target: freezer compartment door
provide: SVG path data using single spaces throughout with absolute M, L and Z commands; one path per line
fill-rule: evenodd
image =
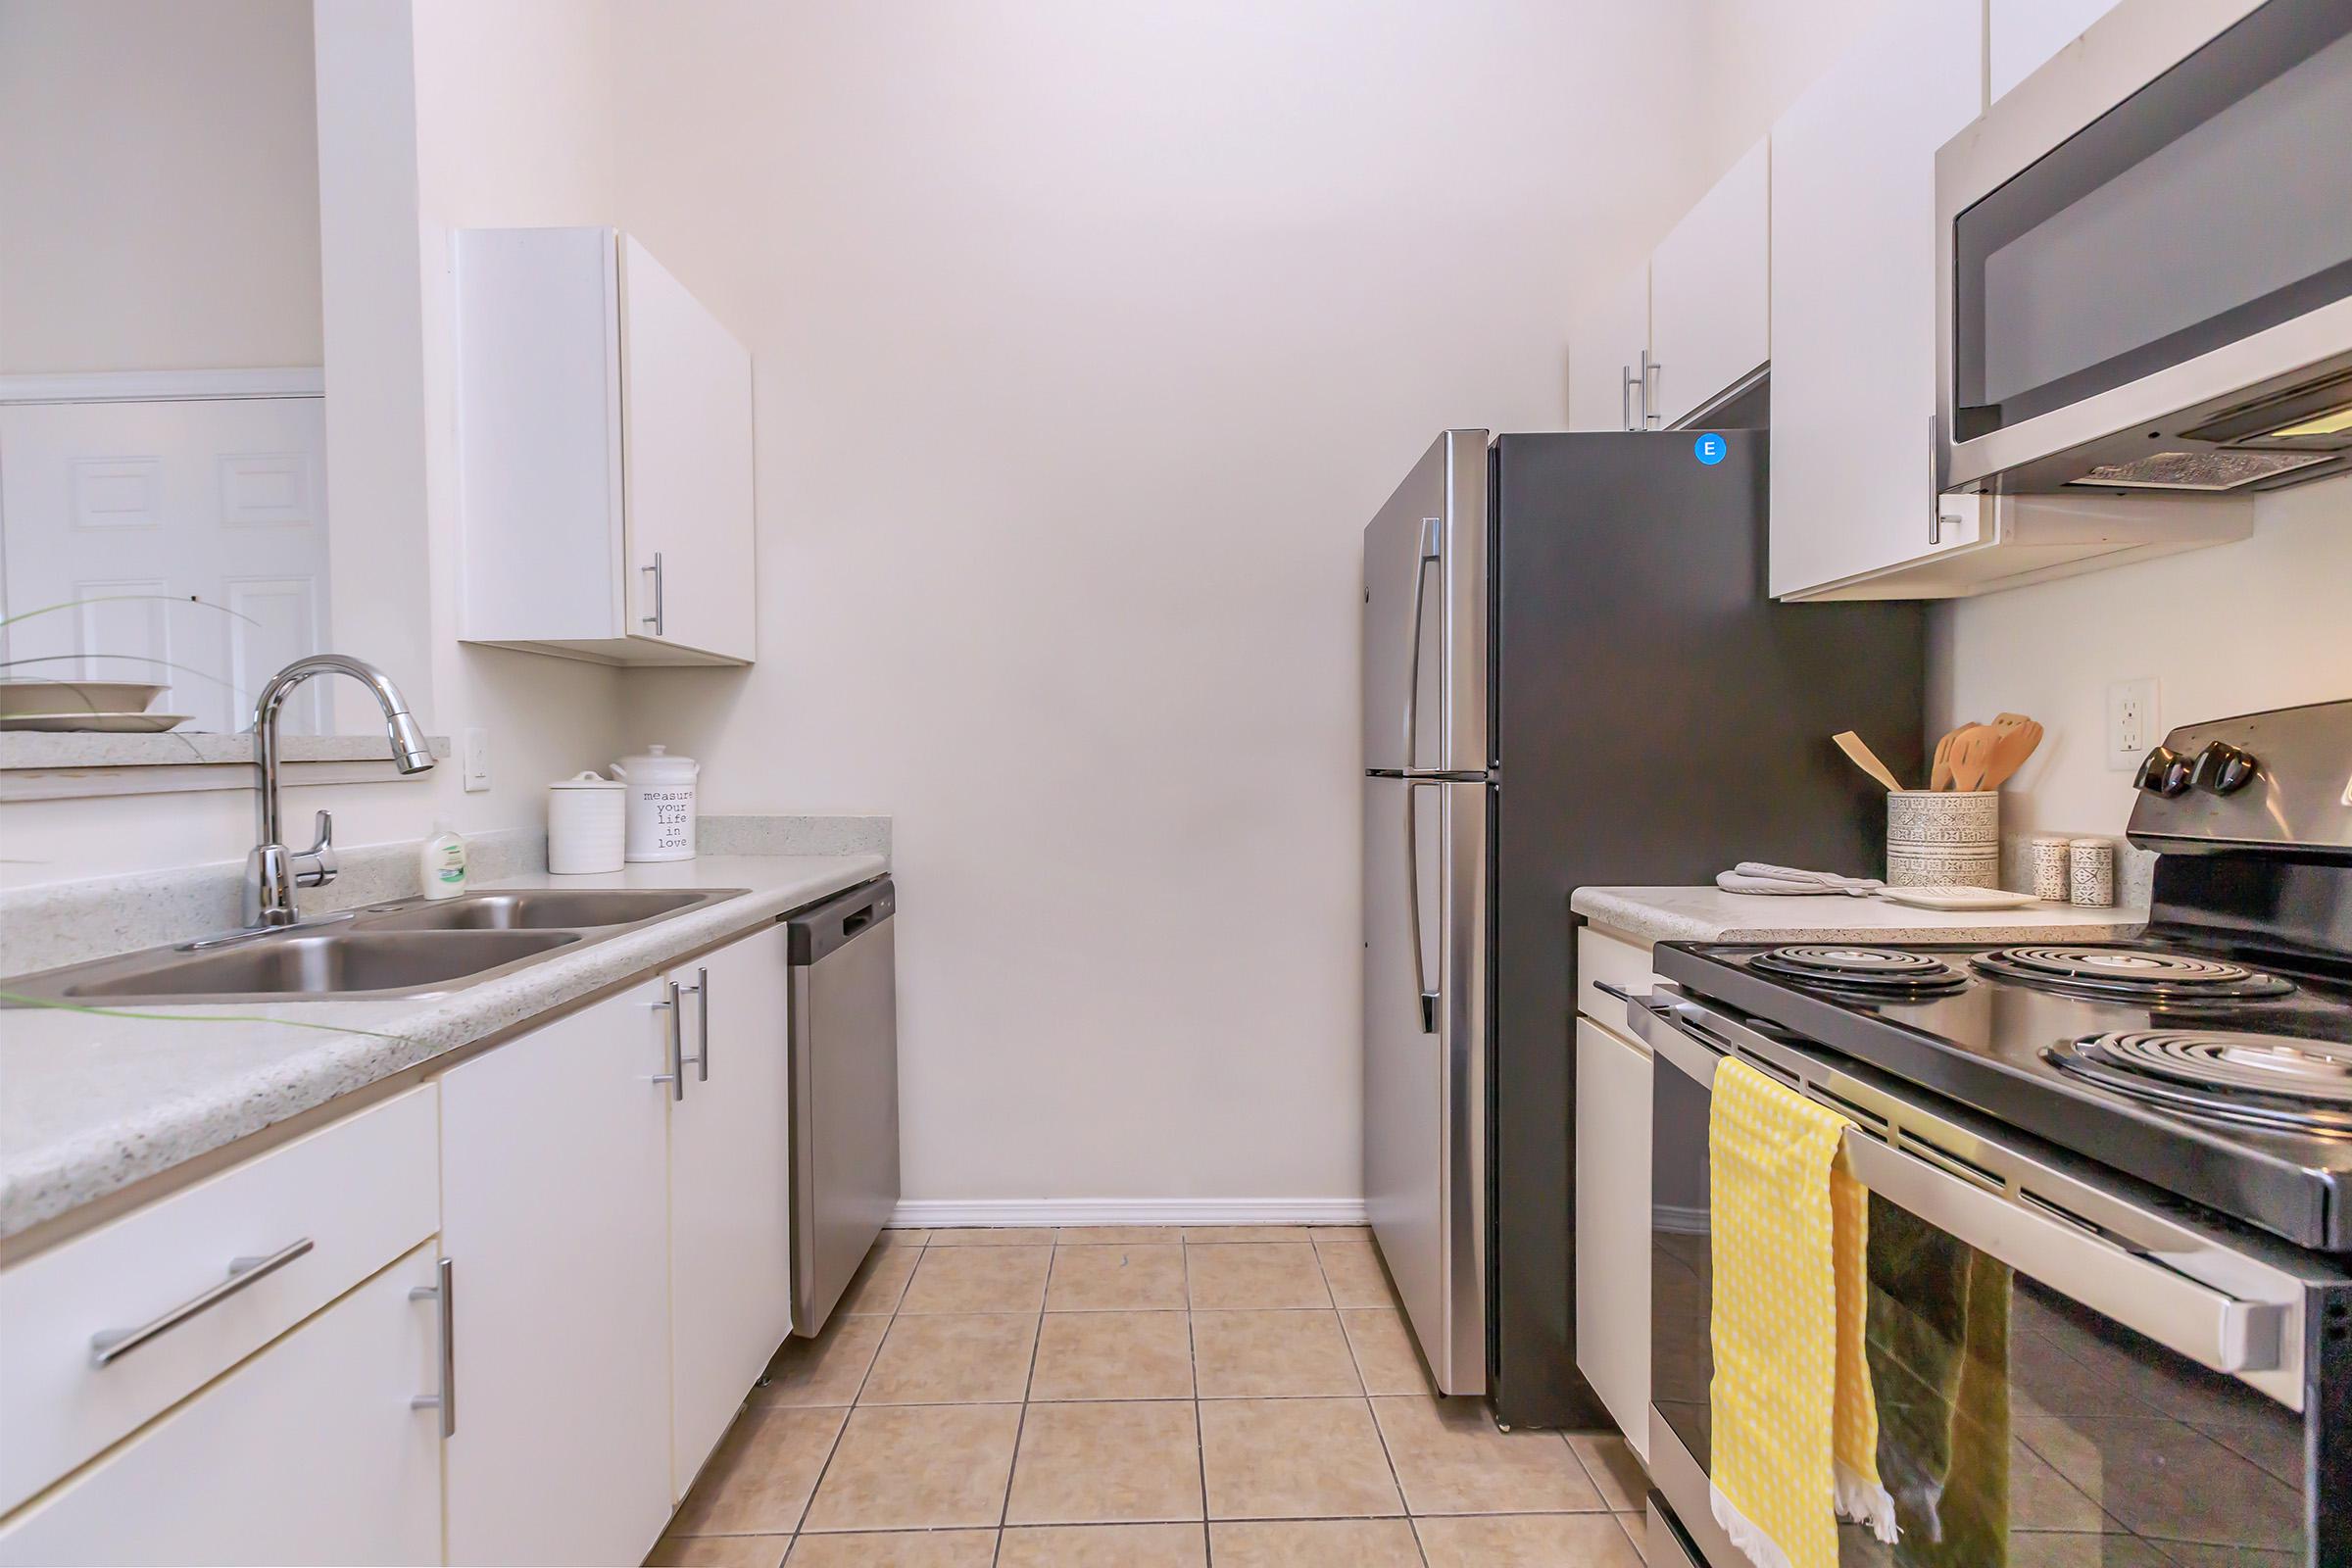
M 1362 645 L 1363 764 L 1367 771 L 1483 772 L 1489 765 L 1487 594 L 1488 512 L 1488 432 L 1458 429 L 1440 437 L 1364 531 L 1364 590 Z
M 1486 1390 L 1486 881 L 1489 786 L 1369 778 L 1363 785 L 1365 1189 L 1371 1226 L 1431 1372 L 1445 1394 L 1478 1394 Z

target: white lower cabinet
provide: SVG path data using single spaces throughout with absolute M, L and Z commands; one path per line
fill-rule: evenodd
M 447 1557 L 452 1563 L 612 1563 L 641 1561 L 671 1512 L 666 1083 L 668 1021 L 663 986 L 649 981 L 456 1066 L 441 1078 L 443 1247 L 453 1269 L 456 1428 L 447 1443 Z
M 0 1527 L 0 1563 L 432 1563 L 442 1560 L 442 1469 L 436 1411 L 411 1402 L 436 1390 L 439 1319 L 435 1300 L 410 1294 L 434 1288 L 436 1249 L 428 1243 L 406 1254 Z
M 771 1355 L 791 1332 L 787 1115 L 788 949 L 785 929 L 779 924 L 709 955 L 669 976 L 681 988 L 677 1023 L 687 1034 L 680 1054 L 692 1062 L 671 1104 L 669 1193 L 672 1402 L 670 1481 L 673 1497 L 681 1498 Z
M 1576 1047 L 1575 1205 L 1577 1362 L 1639 1456 L 1648 1462 L 1647 1426 L 1650 1374 L 1651 1057 L 1638 1046 L 1588 1018 L 1578 1017 Z

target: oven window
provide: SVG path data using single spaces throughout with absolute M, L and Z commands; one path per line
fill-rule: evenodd
M 2337 0 L 2273 0 L 1960 215 L 1953 238 L 1955 438 L 1967 441 L 2153 373 L 2352 294 L 2352 160 L 2343 150 L 2352 116 L 2352 10 Z
M 1868 1353 L 1880 1420 L 1879 1470 L 1895 1502 L 1901 1540 L 1884 1546 L 1860 1526 L 1840 1527 L 1840 1568 L 1907 1564 L 1939 1568 L 2304 1568 L 2318 1560 L 2304 1522 L 2304 1418 L 2233 1379 L 2210 1372 L 2125 1327 L 2090 1312 L 1874 1195 L 1870 1211 Z M 1705 1131 L 1709 1093 L 1690 1077 L 1662 1066 L 1653 1079 L 1652 1448 L 1670 1437 L 1705 1471 L 1711 1459 L 1710 1255 Z M 1676 1512 L 1706 1511 L 1706 1498 L 1668 1494 Z

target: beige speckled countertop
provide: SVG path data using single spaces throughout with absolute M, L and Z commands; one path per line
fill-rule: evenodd
M 0 1240 L 54 1217 L 681 956 L 886 871 L 882 854 L 706 855 L 692 860 L 633 864 L 611 876 L 515 875 L 484 887 L 745 888 L 742 895 L 566 952 L 476 985 L 422 999 L 157 1007 L 168 1019 L 37 1010 L 0 1010 Z
M 1806 940 L 1925 943 L 1986 940 L 2006 942 L 2121 940 L 2137 934 L 2146 919 L 2144 908 L 2094 908 L 2040 903 L 2010 910 L 1966 913 L 1928 910 L 1845 895 L 1760 896 L 1732 894 L 1709 885 L 1678 887 L 1585 887 L 1573 892 L 1570 907 L 1593 925 L 1640 942 L 1679 941 L 1762 942 Z

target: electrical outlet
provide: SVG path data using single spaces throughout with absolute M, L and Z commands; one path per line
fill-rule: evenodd
M 469 793 L 485 792 L 491 788 L 491 772 L 489 739 L 487 728 L 471 727 L 464 731 L 462 746 L 463 790 Z
M 2111 684 L 2107 689 L 2105 753 L 2109 771 L 2130 771 L 2135 769 L 2147 754 L 2163 737 L 2158 707 L 2158 682 L 2153 676 Z

